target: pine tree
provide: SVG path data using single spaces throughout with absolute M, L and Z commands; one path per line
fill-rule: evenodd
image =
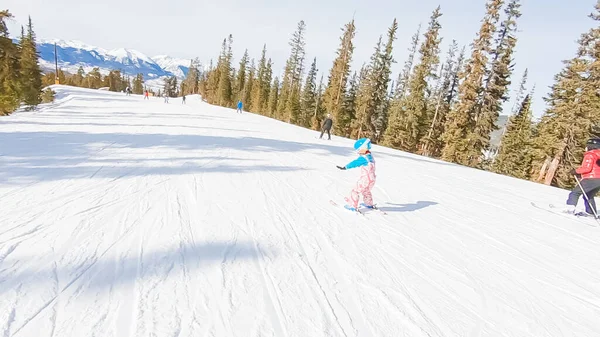
M 277 112 L 279 118 L 290 123 L 298 116 L 300 106 L 299 101 L 300 97 L 301 81 L 304 68 L 303 64 L 305 55 L 305 44 L 304 37 L 306 26 L 302 19 L 298 24 L 297 29 L 294 33 L 289 43 L 291 47 L 291 53 L 286 63 L 283 78 L 281 91 L 279 97 Z
M 347 92 L 342 103 L 343 114 L 344 118 L 342 121 L 338 120 L 337 123 L 343 123 L 342 126 L 338 126 L 338 134 L 342 136 L 347 137 L 350 135 L 351 129 L 350 130 L 351 121 L 355 119 L 356 113 L 356 107 L 359 82 L 358 76 L 355 71 L 351 77 L 350 77 L 348 85 Z
M 325 87 L 324 89 L 323 75 L 321 75 L 318 87 L 316 93 L 314 112 L 312 113 L 311 122 L 311 128 L 315 130 L 321 130 L 321 122 L 324 115 L 326 111 L 323 99 L 324 93 Z
M 265 83 L 265 79 L 267 71 L 266 43 L 263 48 L 257 71 L 257 75 L 255 83 L 253 85 L 251 96 L 252 105 L 249 110 L 256 113 L 261 112 L 266 97 L 264 97 L 265 87 L 266 86 L 270 85 L 270 83 Z
M 511 115 L 515 115 L 520 110 L 522 101 L 523 101 L 523 96 L 525 93 L 526 89 L 526 85 L 528 78 L 528 69 L 526 68 L 522 76 L 522 78 L 518 89 L 517 90 L 515 97 L 515 101 L 512 109 L 511 110 Z
M 309 128 L 311 125 L 311 118 L 314 114 L 316 108 L 318 95 L 317 90 L 317 85 L 316 80 L 318 69 L 317 70 L 316 58 L 314 58 L 313 62 L 307 75 L 302 94 L 301 102 L 300 113 L 298 120 L 298 125 Z
M 373 69 L 378 68 L 379 57 L 382 41 L 382 36 L 380 36 L 374 52 L 370 59 L 370 63 L 367 65 L 363 65 L 359 74 L 359 84 L 356 101 L 356 115 L 354 120 L 352 120 L 350 128 L 350 137 L 356 139 L 369 136 L 371 129 L 372 131 L 371 120 L 373 113 L 373 98 L 375 85 L 373 81 Z
M 59 83 L 66 83 L 66 76 L 63 70 L 59 68 L 58 73 L 58 77 Z M 103 86 L 102 83 L 99 87 Z
M 443 139 L 445 144 L 442 154 L 442 159 L 448 161 L 466 165 L 478 160 L 482 154 L 480 148 L 471 148 L 472 141 L 470 137 L 475 126 L 475 120 L 484 89 L 483 78 L 487 71 L 488 55 L 491 51 L 492 40 L 500 14 L 500 10 L 503 4 L 503 0 L 488 0 L 486 7 L 487 12 L 484 18 L 478 35 L 474 41 L 471 57 L 466 64 L 458 91 L 458 102 L 448 114 Z
M 525 70 L 523 75 L 518 89 L 516 90 L 515 101 L 511 109 L 510 116 L 514 116 L 519 112 L 522 107 L 524 97 L 526 90 L 526 86 L 528 74 L 528 69 Z M 492 158 L 492 162 L 494 161 L 494 157 L 498 154 L 499 148 L 501 145 L 500 143 L 499 145 L 491 147 L 490 152 L 490 157 Z M 507 122 L 502 128 L 501 136 L 503 137 L 505 135 L 508 124 Z
M 439 5 L 434 11 L 430 19 L 429 26 L 419 51 L 420 55 L 420 63 L 414 67 L 414 71 L 408 83 L 408 95 L 405 95 L 401 100 L 394 102 L 391 113 L 390 124 L 384 135 L 384 144 L 396 148 L 406 151 L 416 152 L 418 148 L 419 142 L 424 134 L 426 129 L 428 106 L 427 102 L 428 80 L 431 78 L 435 79 L 435 69 L 439 62 L 439 47 L 441 40 L 439 33 L 441 26 L 438 19 L 442 16 Z
M 247 70 L 249 59 L 248 50 L 246 49 L 240 61 L 238 71 L 235 82 L 234 88 L 235 96 L 236 100 L 243 100 L 243 91 L 246 84 L 246 78 Z
M 382 47 L 382 36 L 380 36 L 368 66 L 362 66 L 360 84 L 357 95 L 357 104 L 356 119 L 351 122 L 351 136 L 359 138 L 362 137 L 368 137 L 372 139 L 376 139 L 378 134 L 385 126 L 380 122 L 385 119 L 387 112 L 385 109 L 387 102 L 391 68 L 393 62 L 392 53 L 392 48 L 398 26 L 395 18 L 392 25 L 388 30 L 388 40 L 383 50 Z
M 356 28 L 353 20 L 344 26 L 342 37 L 340 39 L 340 46 L 337 51 L 337 55 L 329 74 L 328 84 L 323 97 L 324 106 L 327 112 L 331 113 L 334 121 L 333 132 L 338 135 L 343 135 L 348 128 L 351 120 L 345 113 L 346 111 L 342 108 L 348 77 L 350 73 L 350 66 L 354 49 L 352 40 L 354 40 Z
M 132 92 L 135 94 L 139 95 L 143 94 L 144 90 L 144 78 L 142 73 L 138 73 L 135 78 L 133 82 Z
M 534 139 L 534 152 L 532 178 L 538 181 L 564 188 L 573 186 L 574 182 L 570 170 L 581 163 L 585 145 L 587 139 L 598 134 L 600 115 L 600 98 L 597 91 L 600 86 L 600 60 L 598 50 L 600 43 L 600 26 L 596 26 L 580 36 L 579 47 L 576 57 L 565 62 L 566 66 L 560 73 L 555 76 L 555 83 L 549 96 L 545 100 L 549 106 L 537 127 L 537 135 Z M 588 16 L 595 21 L 600 21 L 600 0 L 595 7 L 596 11 Z
M 102 76 L 100 72 L 98 67 L 94 67 L 91 72 L 87 73 L 85 80 L 86 84 L 86 88 L 97 89 L 103 86 L 102 80 Z
M 199 94 L 200 70 L 200 63 L 197 58 L 190 61 L 190 65 L 186 77 L 182 82 L 182 94 L 186 95 L 191 94 Z
M 9 37 L 9 32 L 6 24 L 6 20 L 12 18 L 12 15 L 7 9 L 0 12 L 0 115 L 7 115 L 14 111 L 19 105 L 20 92 L 19 91 L 19 52 L 18 48 Z
M 502 138 L 500 149 L 493 163 L 492 170 L 497 173 L 512 176 L 517 178 L 526 179 L 530 177 L 532 158 L 532 130 L 531 93 L 525 97 L 521 104 L 521 107 L 517 114 L 510 117 L 507 126 L 506 132 Z
M 263 114 L 268 114 L 269 100 L 270 95 L 273 72 L 272 68 L 273 62 L 269 57 L 267 64 L 263 80 L 263 89 L 261 95 L 261 99 L 262 105 L 260 109 Z
M 177 97 L 177 78 L 174 76 L 170 77 L 166 77 L 164 80 L 163 89 L 164 94 L 169 97 Z
M 42 82 L 42 73 L 39 64 L 39 54 L 37 50 L 37 45 L 32 23 L 31 17 L 29 17 L 26 36 L 20 41 L 20 65 L 21 89 L 22 99 L 25 105 L 31 110 L 41 102 Z
M 209 71 L 207 78 L 207 101 L 212 104 L 216 103 L 220 76 L 220 70 L 218 64 L 213 66 L 211 59 Z
M 388 91 L 391 73 L 391 65 L 395 62 L 392 55 L 393 49 L 393 44 L 396 39 L 396 34 L 398 27 L 397 21 L 395 18 L 392 25 L 388 30 L 388 39 L 384 51 L 379 55 L 380 59 L 379 66 L 373 74 L 375 77 L 373 83 L 375 83 L 374 110 L 373 114 L 371 139 L 377 141 L 387 128 L 389 100 L 389 91 Z
M 47 72 L 49 73 L 45 73 L 42 77 L 42 85 L 43 87 L 55 84 L 55 82 L 56 74 L 53 72 Z
M 247 70 L 246 80 L 244 88 L 242 94 L 242 101 L 245 106 L 252 106 L 252 98 L 251 94 L 255 83 L 256 70 L 255 61 L 256 60 L 252 59 L 249 67 Z
M 441 139 L 446 121 L 446 115 L 450 110 L 456 94 L 456 89 L 458 82 L 458 74 L 461 68 L 464 54 L 464 47 L 457 60 L 456 55 L 458 45 L 454 39 L 449 49 L 446 63 L 442 66 L 443 70 L 443 80 L 439 88 L 434 95 L 435 104 L 430 104 L 430 108 L 433 109 L 433 117 L 430 123 L 427 135 L 421 139 L 421 154 L 433 157 L 439 157 L 444 144 Z
M 268 104 L 267 109 L 267 116 L 272 117 L 274 117 L 277 111 L 277 107 L 279 98 L 279 93 L 280 87 L 279 78 L 276 76 L 273 81 L 269 94 Z
M 420 32 L 423 25 L 419 24 L 417 31 L 412 38 L 412 42 L 411 47 L 409 50 L 409 56 L 404 66 L 403 71 L 399 75 L 397 82 L 396 89 L 394 97 L 395 101 L 399 101 L 403 98 L 406 93 L 411 72 L 413 68 L 414 58 L 417 52 L 420 39 Z
M 490 150 L 490 139 L 491 133 L 497 129 L 496 123 L 502 109 L 502 104 L 508 100 L 507 92 L 508 87 L 511 83 L 510 79 L 512 72 L 512 57 L 516 43 L 516 19 L 521 16 L 519 9 L 520 5 L 519 0 L 511 0 L 505 11 L 507 16 L 502 23 L 499 31 L 495 49 L 492 53 L 492 58 L 491 65 L 488 76 L 486 80 L 482 103 L 475 115 L 475 126 L 470 135 L 470 147 L 473 151 L 471 157 L 470 166 L 475 166 L 479 165 L 481 156 L 477 157 L 477 151 L 483 151 Z
M 232 51 L 232 46 L 233 38 L 231 34 L 230 34 L 227 40 L 226 45 L 226 49 L 225 53 L 221 56 L 221 62 L 219 65 L 219 72 L 218 99 L 217 104 L 221 106 L 230 106 L 232 103 L 231 71 Z
M 72 84 L 72 85 L 80 87 L 84 86 L 85 74 L 85 72 L 82 66 L 81 65 L 78 69 L 77 73 L 74 77 L 73 75 Z

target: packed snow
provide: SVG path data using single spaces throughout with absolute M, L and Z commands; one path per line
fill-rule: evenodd
M 341 204 L 359 175 L 359 170 L 340 171 L 336 167 L 355 159 L 352 140 L 334 136 L 332 140 L 318 139 L 319 133 L 262 116 L 209 105 L 190 95 L 185 106 L 180 99 L 162 99 L 53 85 L 58 100 L 32 112 L 20 112 L 0 119 L 0 334 L 4 336 L 507 336 L 600 336 L 600 227 L 536 208 L 530 204 L 564 204 L 568 191 L 447 163 L 378 146 L 372 149 L 378 167 L 374 198 L 382 210 L 357 215 L 328 203 L 331 199 Z

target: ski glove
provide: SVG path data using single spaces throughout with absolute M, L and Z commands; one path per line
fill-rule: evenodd
M 346 170 L 346 168 L 341 166 L 335 166 L 339 169 L 342 170 Z

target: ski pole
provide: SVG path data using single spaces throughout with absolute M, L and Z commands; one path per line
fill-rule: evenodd
M 577 181 L 578 185 L 582 192 L 584 199 L 587 203 L 589 207 L 592 211 L 595 217 L 595 219 L 599 219 L 598 218 L 596 211 L 592 206 L 589 200 L 590 200 L 583 188 L 579 180 L 575 174 L 574 176 L 575 180 Z

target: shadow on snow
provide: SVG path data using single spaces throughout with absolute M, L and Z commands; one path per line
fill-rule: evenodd
M 260 259 L 263 253 L 271 258 L 278 253 L 274 249 L 261 247 L 258 253 L 253 242 L 210 242 L 187 244 L 180 242 L 176 247 L 150 252 L 141 251 L 137 252 L 131 251 L 126 257 L 118 256 L 104 256 L 112 250 L 113 245 L 109 246 L 97 255 L 92 254 L 98 250 L 85 246 L 79 253 L 69 252 L 62 256 L 55 256 L 48 259 L 46 265 L 36 265 L 37 262 L 46 258 L 32 256 L 24 260 L 20 258 L 14 260 L 9 256 L 0 261 L 0 294 L 12 291 L 26 285 L 36 288 L 40 286 L 56 287 L 59 280 L 60 288 L 56 290 L 59 294 L 70 288 L 78 282 L 86 288 L 110 291 L 113 287 L 128 286 L 143 280 L 153 283 L 159 283 L 167 278 L 180 277 L 190 277 L 198 280 L 202 273 L 201 269 L 226 263 L 236 264 L 239 260 L 249 260 Z M 93 297 L 97 294 L 96 290 L 89 292 Z M 50 302 L 56 298 L 49 298 Z
M 269 160 L 260 158 L 248 160 L 244 163 L 235 158 L 235 153 L 228 155 L 229 151 L 253 152 L 260 153 L 296 152 L 319 149 L 324 151 L 314 156 L 332 154 L 347 156 L 353 152 L 349 149 L 340 147 L 255 137 L 237 137 L 178 134 L 174 135 L 159 133 L 93 133 L 70 131 L 56 131 L 0 132 L 0 144 L 4 144 L 0 154 L 0 181 L 7 184 L 17 184 L 27 181 L 44 181 L 79 178 L 100 177 L 113 178 L 125 176 L 193 174 L 194 173 L 238 173 L 262 171 L 297 171 L 306 169 L 296 165 L 281 166 L 272 164 Z M 207 158 L 216 152 L 224 156 L 215 158 Z M 118 150 L 118 153 L 107 153 L 106 150 Z M 157 159 L 156 153 L 160 153 L 165 158 Z M 179 157 L 179 161 L 172 158 Z
M 439 204 L 437 202 L 427 201 L 417 201 L 416 203 L 406 204 L 397 204 L 388 202 L 385 204 L 393 206 L 389 207 L 383 206 L 378 208 L 386 212 L 410 212 L 415 211 L 431 206 Z

